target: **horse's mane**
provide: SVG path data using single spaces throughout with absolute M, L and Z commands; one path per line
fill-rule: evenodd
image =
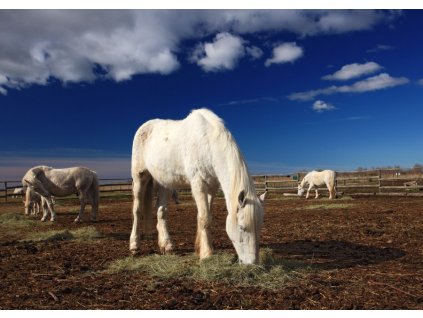
M 236 218 L 236 212 L 238 205 L 238 196 L 241 191 L 245 191 L 245 195 L 250 204 L 246 204 L 244 217 L 246 227 L 250 227 L 258 221 L 254 206 L 257 203 L 256 192 L 254 185 L 242 154 L 235 141 L 232 135 L 224 125 L 224 121 L 208 109 L 203 108 L 192 111 L 192 114 L 199 114 L 211 125 L 212 129 L 211 134 L 208 136 L 213 140 L 210 140 L 210 145 L 219 147 L 228 159 L 224 161 L 228 164 L 228 169 L 231 173 L 230 187 L 229 192 L 231 197 L 229 199 L 231 203 L 231 210 L 229 214 Z

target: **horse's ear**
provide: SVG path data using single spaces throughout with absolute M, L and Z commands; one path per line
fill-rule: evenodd
M 261 203 L 263 203 L 265 199 L 267 193 L 267 189 L 264 193 L 259 196 L 259 199 Z
M 238 201 L 240 208 L 243 208 L 245 206 L 246 202 L 245 191 L 243 190 L 239 193 L 238 197 Z

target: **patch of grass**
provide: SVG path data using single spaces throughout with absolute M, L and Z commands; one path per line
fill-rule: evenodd
M 280 260 L 275 258 L 271 249 L 261 249 L 259 265 L 240 265 L 235 255 L 226 253 L 218 253 L 200 262 L 196 255 L 183 256 L 171 255 L 151 255 L 139 258 L 129 257 L 113 261 L 105 271 L 109 273 L 115 273 L 125 271 L 143 271 L 155 277 L 162 278 L 180 278 L 203 282 L 221 282 L 241 286 L 257 286 L 269 289 L 277 289 L 284 284 L 287 280 L 294 279 L 300 271 L 311 269 L 302 263 L 297 262 Z
M 331 204 L 317 204 L 311 205 L 304 207 L 298 207 L 297 210 L 304 210 L 325 209 L 345 209 L 354 206 L 354 204 L 350 203 L 335 203 Z
M 159 255 L 155 254 L 137 258 L 132 256 L 113 261 L 107 268 L 106 272 L 115 273 L 125 271 L 144 271 L 156 277 L 162 278 L 189 276 L 190 268 L 195 262 L 194 256 L 187 256 L 183 257 L 174 255 Z
M 75 240 L 83 242 L 93 240 L 101 237 L 101 234 L 93 226 L 84 227 L 76 230 L 56 230 L 40 232 L 33 233 L 29 234 L 25 240 L 38 241 L 56 241 Z
M 40 226 L 40 222 L 37 220 L 30 219 L 29 217 L 21 213 L 9 212 L 10 213 L 5 213 L 0 215 L 0 226 L 11 228 L 25 228 L 29 227 Z M 41 224 L 45 225 L 45 222 Z

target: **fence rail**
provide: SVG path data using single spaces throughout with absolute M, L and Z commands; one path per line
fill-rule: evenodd
M 399 174 L 393 170 L 373 170 L 371 171 L 337 172 L 336 187 L 345 194 L 378 195 L 390 195 L 397 196 L 402 195 L 419 196 L 423 196 L 423 175 L 409 174 Z M 267 190 L 271 192 L 281 192 L 296 193 L 298 182 L 304 177 L 305 173 L 301 172 L 293 175 L 254 175 L 253 179 L 258 192 Z M 132 190 L 132 178 L 115 179 L 107 178 L 105 179 L 99 179 L 100 183 L 100 193 L 108 193 L 119 192 L 122 194 L 130 195 Z M 0 181 L 0 198 L 7 202 L 14 196 L 13 191 L 17 188 L 22 188 L 21 181 L 13 180 Z M 190 188 L 179 190 L 181 194 L 190 194 Z M 323 186 L 320 191 L 328 191 Z

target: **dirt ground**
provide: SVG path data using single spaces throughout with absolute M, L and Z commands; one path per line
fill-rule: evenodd
M 285 198 L 270 194 L 266 203 L 264 223 L 261 238 L 261 247 L 271 248 L 277 256 L 297 261 L 310 267 L 307 272 L 287 282 L 277 290 L 231 285 L 220 282 L 204 283 L 178 279 L 157 279 L 143 272 L 123 272 L 109 275 L 103 271 L 110 262 L 129 255 L 129 236 L 132 224 L 131 199 L 103 199 L 100 206 L 99 219 L 94 225 L 103 237 L 92 242 L 62 241 L 38 242 L 21 240 L 31 228 L 0 228 L 0 309 L 423 309 L 423 198 L 399 197 L 378 197 L 344 198 L 340 200 Z M 174 241 L 175 253 L 181 255 L 193 253 L 196 221 L 196 210 L 191 198 L 184 198 L 179 205 L 171 204 L 169 218 L 170 233 Z M 213 244 L 216 251 L 235 252 L 225 230 L 226 210 L 223 199 L 216 199 L 213 212 Z M 56 222 L 37 229 L 76 229 L 90 223 L 73 224 L 77 209 L 76 201 L 70 201 L 57 206 L 58 216 Z M 0 214 L 24 211 L 21 203 L 0 203 Z M 156 240 L 142 241 L 142 254 L 158 253 Z

